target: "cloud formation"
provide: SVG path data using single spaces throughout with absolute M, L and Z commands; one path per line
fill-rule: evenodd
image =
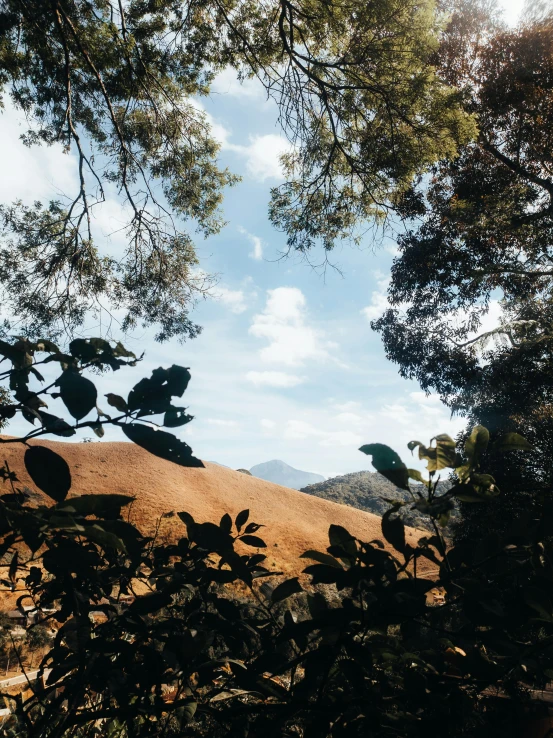
M 245 295 L 242 290 L 233 290 L 222 284 L 219 284 L 211 289 L 210 294 L 217 300 L 221 302 L 232 312 L 236 314 L 240 314 L 247 310 L 247 305 Z
M 247 230 L 242 227 L 238 227 L 239 232 L 246 236 L 252 245 L 253 249 L 249 254 L 249 258 L 260 261 L 263 257 L 263 243 L 261 239 L 257 236 L 248 232 Z
M 304 382 L 305 378 L 295 375 L 277 371 L 251 371 L 246 374 L 246 379 L 256 386 L 264 386 L 280 388 L 288 388 L 296 386 Z
M 330 358 L 330 350 L 337 346 L 325 338 L 324 333 L 309 323 L 305 296 L 300 289 L 293 287 L 280 287 L 267 292 L 267 300 L 263 312 L 255 315 L 249 330 L 251 335 L 268 341 L 268 345 L 261 349 L 260 354 L 262 361 L 272 364 L 281 364 L 289 366 L 301 366 L 311 360 L 326 360 Z
M 362 309 L 361 313 L 365 316 L 368 321 L 376 320 L 382 315 L 389 306 L 387 295 L 387 291 L 389 283 L 389 277 L 379 278 L 377 283 L 378 289 L 372 292 L 370 304 Z

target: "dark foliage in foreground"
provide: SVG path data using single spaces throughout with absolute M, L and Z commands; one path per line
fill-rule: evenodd
M 86 424 L 97 429 L 110 422 L 152 453 L 183 465 L 199 465 L 189 448 L 166 431 L 154 430 L 144 419 L 163 414 L 165 426 L 181 425 L 191 418 L 171 401 L 184 393 L 190 375 L 183 368 L 159 369 L 136 385 L 126 397 L 107 395 L 117 416 L 86 420 L 96 404 L 96 386 L 81 373 L 86 366 L 105 365 L 115 368 L 135 360 L 122 349 L 99 341 L 82 341 L 62 355 L 52 344 L 0 344 L 0 350 L 13 366 L 6 373 L 15 401 L 1 407 L 5 418 L 19 413 L 41 424 L 26 437 L 0 441 L 26 443 L 25 465 L 36 487 L 51 499 L 51 505 L 36 504 L 19 485 L 16 470 L 3 469 L 5 492 L 0 499 L 0 553 L 9 560 L 5 586 L 27 589 L 19 604 L 31 603 L 57 634 L 41 665 L 46 684 L 9 699 L 14 712 L 2 724 L 1 735 L 48 738 L 74 736 L 163 736 L 349 738 L 373 736 L 488 736 L 492 725 L 504 735 L 521 736 L 521 723 L 534 711 L 529 689 L 543 686 L 553 675 L 553 607 L 550 597 L 553 568 L 549 554 L 553 510 L 546 500 L 515 521 L 503 538 L 491 531 L 475 545 L 457 545 L 446 552 L 443 534 L 455 498 L 483 509 L 499 493 L 493 478 L 479 468 L 490 439 L 486 428 L 476 427 L 461 449 L 446 435 L 437 436 L 428 448 L 416 440 L 408 446 L 427 462 L 429 478 L 406 466 L 392 449 L 377 443 L 361 447 L 377 471 L 408 495 L 418 510 L 428 516 L 435 533 L 410 546 L 398 511 L 406 502 L 392 498 L 382 520 L 382 540 L 358 541 L 340 526 L 330 525 L 327 551 L 305 551 L 305 580 L 266 581 L 259 527 L 244 509 L 233 521 L 227 514 L 218 523 L 197 521 L 180 511 L 181 535 L 170 545 L 143 536 L 122 514 L 132 498 L 119 495 L 70 496 L 71 470 L 57 453 L 29 439 L 50 432 L 67 436 Z M 35 354 L 43 350 L 63 367 L 59 379 L 40 393 L 29 390 L 30 375 L 38 372 Z M 39 399 L 56 390 L 74 422 L 45 413 Z M 495 442 L 496 453 L 523 452 L 529 445 L 518 434 L 506 434 Z M 453 468 L 457 482 L 444 494 L 438 493 L 437 472 Z M 445 606 L 433 606 L 425 595 L 437 585 L 445 589 Z

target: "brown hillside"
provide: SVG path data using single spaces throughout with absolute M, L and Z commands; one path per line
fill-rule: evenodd
M 198 522 L 212 521 L 217 523 L 226 511 L 233 517 L 242 509 L 250 508 L 250 520 L 268 526 L 259 532 L 266 542 L 269 568 L 297 574 L 308 563 L 297 558 L 306 549 L 324 550 L 328 544 L 327 534 L 330 523 L 342 525 L 354 535 L 366 541 L 382 537 L 379 516 L 318 498 L 207 462 L 205 468 L 185 468 L 154 456 L 137 446 L 128 442 L 67 443 L 42 440 L 30 443 L 47 446 L 65 458 L 72 472 L 72 495 L 95 493 L 122 493 L 137 497 L 131 512 L 131 520 L 144 531 L 151 531 L 160 515 L 172 511 L 189 511 Z M 23 444 L 4 444 L 1 450 L 1 460 L 7 460 L 22 484 L 34 489 L 23 463 Z M 408 542 L 414 543 L 422 533 L 413 529 L 407 529 Z M 162 522 L 163 526 L 173 527 L 176 523 L 173 518 Z

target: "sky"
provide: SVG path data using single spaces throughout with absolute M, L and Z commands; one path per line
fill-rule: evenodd
M 276 111 L 255 82 L 240 84 L 230 70 L 219 76 L 210 97 L 201 100 L 221 144 L 220 163 L 243 177 L 241 184 L 225 192 L 224 215 L 228 223 L 219 235 L 196 241 L 201 269 L 217 278 L 210 297 L 196 305 L 191 318 L 204 328 L 200 336 L 190 342 L 155 343 L 152 330 L 139 330 L 122 340 L 129 349 L 146 355 L 140 365 L 95 380 L 102 392 L 126 393 L 131 386 L 157 366 L 181 365 L 189 367 L 193 378 L 183 399 L 195 421 L 177 431 L 200 458 L 243 469 L 271 459 L 280 459 L 295 467 L 329 477 L 370 468 L 369 459 L 357 450 L 361 444 L 379 442 L 392 446 L 411 465 L 417 467 L 405 445 L 413 438 L 425 442 L 440 432 L 454 436 L 465 427 L 464 419 L 452 417 L 436 396 L 426 396 L 415 382 L 400 378 L 397 367 L 386 359 L 380 337 L 370 329 L 370 322 L 386 309 L 386 288 L 395 249 L 394 240 L 366 238 L 361 247 L 339 246 L 330 256 L 335 267 L 322 272 L 295 257 L 284 258 L 285 237 L 271 226 L 267 216 L 270 188 L 282 181 L 278 157 L 287 145 L 276 122 Z M 25 148 L 19 140 L 25 124 L 8 103 L 0 120 L 0 152 L 5 174 L 0 181 L 0 202 L 46 200 L 55 193 L 71 191 L 76 175 L 75 158 L 55 147 Z M 104 250 L 119 249 L 116 233 L 121 217 L 121 204 L 109 199 L 98 215 Z M 504 3 L 507 21 L 514 22 L 523 3 L 513 0 Z M 28 432 L 29 425 L 12 423 L 7 433 Z M 123 440 L 118 429 L 109 429 L 104 440 Z M 75 440 L 94 435 L 84 431 Z M 497 317 L 491 314 L 485 325 Z

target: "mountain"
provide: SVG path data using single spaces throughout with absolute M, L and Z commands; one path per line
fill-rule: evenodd
M 321 482 L 324 482 L 325 478 L 321 475 L 296 469 L 292 467 L 280 460 L 273 460 L 253 466 L 249 472 L 254 476 L 267 481 L 294 489 L 298 490 L 303 487 Z
M 301 492 L 334 502 L 346 505 L 381 516 L 390 508 L 390 504 L 381 497 L 412 502 L 411 496 L 405 491 L 397 488 L 383 476 L 377 472 L 361 471 L 331 478 L 322 482 L 306 486 L 300 489 Z M 422 514 L 417 510 L 410 510 L 411 505 L 407 505 L 400 510 L 405 523 L 416 528 L 433 530 L 428 516 Z M 439 482 L 438 491 L 441 495 L 450 487 L 449 482 Z M 456 518 L 457 510 L 452 510 L 452 520 Z
M 159 518 L 163 516 L 158 534 L 162 540 L 187 534 L 185 527 L 176 515 L 166 515 L 172 512 L 188 511 L 199 522 L 219 522 L 223 514 L 228 512 L 233 519 L 241 510 L 250 509 L 249 521 L 264 525 L 258 534 L 267 543 L 265 564 L 271 571 L 282 571 L 288 576 L 297 576 L 309 562 L 298 557 L 308 549 L 325 550 L 328 545 L 328 530 L 331 523 L 342 526 L 365 542 L 382 537 L 380 517 L 298 492 L 213 463 L 204 462 L 206 468 L 186 468 L 154 456 L 138 446 L 127 442 L 69 443 L 42 440 L 30 440 L 30 445 L 46 446 L 62 456 L 70 466 L 72 481 L 70 496 L 94 493 L 102 494 L 119 493 L 134 496 L 135 501 L 125 514 L 146 533 L 154 533 Z M 24 466 L 25 445 L 19 443 L 2 445 L 2 459 L 6 459 L 23 486 L 36 489 Z M 420 536 L 420 532 L 408 529 L 407 540 L 414 545 Z M 12 592 L 6 609 L 15 608 L 20 592 Z M 53 502 L 37 492 L 37 500 L 49 505 Z

